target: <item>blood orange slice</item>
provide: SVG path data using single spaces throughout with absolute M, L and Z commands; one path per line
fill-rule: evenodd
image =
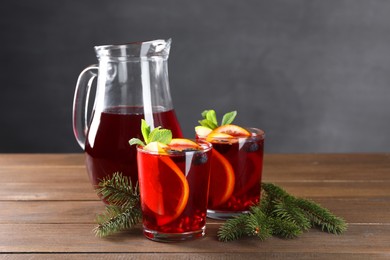
M 206 141 L 211 142 L 227 142 L 232 143 L 234 141 L 234 137 L 228 134 L 222 133 L 216 133 L 212 132 L 206 137 Z
M 219 127 L 214 129 L 211 133 L 211 134 L 220 133 L 227 134 L 234 137 L 246 137 L 251 136 L 251 133 L 247 130 L 239 126 L 231 124 L 227 124 L 229 125 L 223 125 Z
M 148 151 L 162 154 L 166 154 L 166 150 L 168 147 L 168 146 L 162 143 L 158 142 L 152 142 L 148 144 L 147 144 L 143 149 Z
M 234 171 L 230 163 L 217 151 L 213 148 L 212 155 L 210 174 L 210 179 L 209 194 L 208 207 L 213 208 L 218 206 L 226 202 L 231 196 L 234 190 L 235 178 Z
M 164 155 L 160 156 L 151 156 L 148 154 L 143 154 L 138 157 L 138 163 L 140 167 L 139 181 L 140 183 L 141 198 L 143 203 L 148 209 L 152 211 L 156 219 L 157 225 L 165 225 L 173 221 L 181 215 L 187 205 L 189 194 L 189 185 L 183 173 L 180 169 L 169 157 Z
M 180 138 L 175 138 L 171 140 L 171 141 L 168 145 L 172 150 L 176 150 L 181 151 L 187 149 L 197 149 L 201 147 L 196 143 L 188 139 Z
M 254 160 L 250 157 L 249 156 L 242 168 L 241 175 L 237 177 L 238 179 L 242 180 L 241 186 L 240 190 L 237 190 L 237 186 L 236 189 L 235 194 L 237 197 L 241 196 L 245 194 L 256 185 L 260 185 L 261 177 L 261 166 L 262 164 L 258 162 L 252 161 Z M 243 173 L 246 177 L 242 176 Z

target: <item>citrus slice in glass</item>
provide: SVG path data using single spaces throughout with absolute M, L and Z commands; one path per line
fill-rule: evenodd
M 250 157 L 248 157 L 243 166 L 241 171 L 237 177 L 239 179 L 242 181 L 240 189 L 235 191 L 235 196 L 239 197 L 245 194 L 250 190 L 256 186 L 260 186 L 261 175 L 261 171 L 262 165 L 260 162 L 256 161 L 256 162 Z
M 141 198 L 143 203 L 149 210 L 153 212 L 156 218 L 157 225 L 165 225 L 177 219 L 183 212 L 187 204 L 189 195 L 189 185 L 183 173 L 177 165 L 166 154 L 161 156 L 138 156 L 138 163 L 141 167 L 139 177 L 141 193 Z
M 196 126 L 195 129 L 196 135 L 199 137 L 205 137 L 211 133 L 212 131 L 212 129 L 204 126 Z
M 222 143 L 226 142 L 231 143 L 235 141 L 236 141 L 233 136 L 225 133 L 216 133 L 212 132 L 206 137 L 206 141 L 211 142 L 222 142 Z
M 182 151 L 188 149 L 199 149 L 200 147 L 198 144 L 188 139 L 182 138 L 173 138 L 169 144 L 168 143 L 169 148 L 173 150 Z
M 235 178 L 234 171 L 230 163 L 219 152 L 214 149 L 212 152 L 212 156 L 210 174 L 209 198 L 208 203 L 208 208 L 213 208 L 218 206 L 226 202 L 231 196 L 234 190 Z
M 162 143 L 155 141 L 157 142 L 151 142 L 142 148 L 147 151 L 154 152 L 161 154 L 166 154 L 166 150 L 168 147 L 168 146 Z
M 214 129 L 210 134 L 220 133 L 227 134 L 234 137 L 246 137 L 251 136 L 251 133 L 247 130 L 246 129 L 236 125 L 230 124 L 226 125 L 223 125 Z

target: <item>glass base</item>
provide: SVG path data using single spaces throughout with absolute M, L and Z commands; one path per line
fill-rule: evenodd
M 161 242 L 174 242 L 185 241 L 203 237 L 205 234 L 206 227 L 204 226 L 202 229 L 194 231 L 181 233 L 164 233 L 148 229 L 144 227 L 143 232 L 146 238 L 147 238 L 154 241 Z
M 207 213 L 207 217 L 209 218 L 221 220 L 226 220 L 232 218 L 241 214 L 249 213 L 249 211 L 227 211 L 213 210 L 209 210 L 208 208 Z

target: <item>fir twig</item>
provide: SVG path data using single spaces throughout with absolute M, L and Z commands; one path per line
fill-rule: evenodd
M 254 206 L 250 208 L 250 212 L 248 216 L 247 222 L 245 226 L 245 232 L 249 235 L 255 236 L 261 240 L 264 240 L 271 236 L 272 236 L 272 226 L 270 225 L 268 217 L 264 213 L 259 207 Z
M 347 225 L 344 219 L 341 218 L 334 215 L 327 209 L 322 207 L 318 204 L 312 201 L 306 199 L 298 198 L 295 204 L 300 208 L 305 211 L 308 218 L 312 223 L 312 224 L 320 227 L 322 231 L 326 231 L 330 233 L 339 234 L 343 233 L 347 229 Z
M 302 232 L 301 228 L 297 225 L 289 221 L 276 217 L 272 218 L 269 218 L 269 222 L 271 223 L 272 235 L 276 236 L 281 238 L 290 239 L 294 238 L 302 234 Z
M 312 227 L 311 226 L 311 222 L 307 218 L 305 212 L 300 208 L 295 205 L 296 199 L 291 197 L 286 197 L 284 200 L 280 201 L 274 202 L 274 208 L 272 212 L 272 215 L 277 218 L 287 221 L 295 225 L 301 229 L 303 230 L 307 230 Z
M 225 242 L 233 240 L 236 240 L 241 237 L 245 234 L 245 226 L 248 220 L 248 215 L 243 214 L 226 221 L 224 225 L 221 226 L 218 232 L 218 237 L 220 241 L 224 241 Z
M 221 227 L 218 233 L 218 237 L 220 241 L 228 241 L 237 239 L 243 236 L 251 236 L 256 235 L 262 240 L 272 235 L 287 239 L 296 237 L 313 226 L 319 226 L 322 230 L 330 233 L 339 234 L 343 232 L 347 229 L 347 225 L 343 219 L 334 215 L 328 210 L 313 202 L 305 199 L 294 197 L 281 188 L 271 183 L 262 183 L 262 198 L 260 204 L 253 206 L 248 214 L 242 214 L 233 219 L 228 220 Z
M 102 198 L 106 200 L 109 204 L 121 206 L 125 208 L 130 207 L 138 206 L 140 203 L 140 197 L 139 192 L 138 183 L 133 187 L 131 180 L 127 176 L 123 176 L 120 172 L 115 172 L 111 178 L 105 178 L 99 183 L 99 187 L 100 188 L 96 189 L 97 194 L 102 196 Z
M 140 222 L 142 218 L 142 214 L 140 208 L 129 208 L 125 209 L 121 207 L 115 206 L 106 206 L 105 212 L 98 216 L 97 219 L 98 226 L 94 228 L 94 233 L 100 237 L 104 237 L 116 233 L 116 232 L 132 228 L 134 226 Z
M 119 231 L 131 228 L 140 222 L 142 218 L 142 213 L 140 205 L 140 196 L 138 187 L 138 183 L 134 188 L 130 179 L 120 173 L 114 173 L 112 177 L 103 179 L 99 184 L 99 188 L 95 191 L 105 200 L 110 204 L 105 207 L 105 212 L 97 216 L 97 221 L 98 225 L 94 230 L 95 234 L 100 237 L 108 236 Z

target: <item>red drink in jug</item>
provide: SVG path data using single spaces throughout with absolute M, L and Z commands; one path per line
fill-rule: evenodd
M 138 181 L 138 175 L 136 157 L 136 147 L 129 144 L 130 138 L 142 138 L 140 123 L 144 115 L 142 107 L 136 107 L 118 106 L 105 109 L 102 113 L 92 115 L 95 117 L 100 116 L 100 119 L 94 118 L 90 126 L 85 146 L 87 171 L 92 184 L 96 187 L 102 179 L 111 176 L 116 172 L 120 172 L 125 176 L 129 176 L 134 184 Z M 174 137 L 182 137 L 182 133 L 174 110 L 158 111 L 153 113 L 154 125 L 163 127 L 171 130 Z

